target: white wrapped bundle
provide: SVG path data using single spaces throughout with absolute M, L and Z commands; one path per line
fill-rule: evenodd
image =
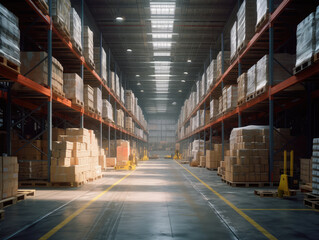
M 121 85 L 121 100 L 125 105 L 125 98 L 124 89 Z
M 218 99 L 212 99 L 210 103 L 210 119 L 211 119 L 217 116 L 218 112 L 218 110 L 219 104 Z
M 110 83 L 110 87 L 115 93 L 115 72 L 111 71 L 110 81 L 109 85 Z
M 62 29 L 68 34 L 70 34 L 70 16 L 71 4 L 70 0 L 52 0 L 52 14 L 53 22 L 59 26 L 60 27 L 64 26 L 63 27 Z
M 84 31 L 84 47 L 83 45 L 84 50 L 84 54 L 85 60 L 91 64 L 92 65 L 94 65 L 94 46 L 93 33 L 88 26 L 84 26 L 83 33 Z
M 208 69 L 207 70 L 207 89 L 208 89 L 215 84 L 216 77 L 217 73 L 216 74 L 217 67 L 217 63 L 215 59 L 213 59 L 210 64 Z
M 94 106 L 95 110 L 97 110 L 101 115 L 102 113 L 102 93 L 100 89 L 101 88 L 96 87 L 95 89 L 94 87 Z
M 231 85 L 227 90 L 227 110 L 230 109 L 237 107 L 238 94 L 237 89 L 237 85 Z
M 262 89 L 264 87 L 268 85 L 269 77 L 269 70 L 268 66 L 269 60 L 268 55 L 266 55 L 258 61 L 256 65 L 256 91 L 258 91 Z
M 4 6 L 0 4 L 0 55 L 4 57 L 10 61 L 18 66 L 20 66 L 20 34 L 18 18 L 4 7 Z
M 302 21 L 302 22 L 298 24 L 296 33 L 297 35 L 296 58 L 296 66 L 298 66 L 303 63 L 311 59 L 314 53 L 315 47 L 315 21 L 314 14 L 312 13 L 307 17 Z
M 244 0 L 237 14 L 237 24 L 238 43 L 238 47 L 241 47 L 246 45 L 251 38 L 255 33 L 256 15 L 257 15 L 256 10 L 256 0 Z
M 219 105 L 218 110 L 218 114 L 222 113 L 223 109 L 223 98 L 224 97 L 220 96 L 218 101 Z
M 224 87 L 222 91 L 222 100 L 223 98 L 222 107 L 222 112 L 225 112 L 227 109 L 227 90 L 229 87 L 229 85 L 228 85 Z
M 263 20 L 265 15 L 268 14 L 268 0 L 257 0 L 256 3 L 257 17 L 256 26 Z
M 104 48 L 100 49 L 100 47 L 94 47 L 94 54 L 95 70 L 100 77 L 105 81 L 107 80 L 107 59 L 106 54 Z M 101 66 L 101 71 L 100 68 L 100 64 Z M 101 59 L 101 64 L 100 62 Z
M 316 30 L 314 31 L 316 31 L 315 36 L 315 53 L 318 53 L 319 51 L 319 5 L 316 10 L 315 17 L 316 27 L 315 25 Z
M 230 37 L 230 58 L 232 59 L 236 56 L 238 44 L 237 43 L 237 21 L 235 21 L 233 27 L 231 28 Z
M 115 90 L 117 91 L 115 91 L 117 96 L 120 97 L 120 83 L 118 75 L 116 73 L 115 84 Z
M 107 101 L 109 100 L 103 99 L 102 102 L 102 118 L 105 119 L 107 118 L 108 119 L 112 121 L 114 121 L 113 118 L 113 110 L 112 105 Z
M 238 101 L 242 101 L 246 98 L 247 86 L 247 73 L 243 73 L 242 75 L 238 77 L 237 81 L 238 85 Z
M 246 96 L 250 95 L 254 93 L 255 93 L 256 89 L 256 65 L 253 65 L 247 72 L 247 91 Z
M 216 78 L 222 77 L 220 76 L 223 74 L 222 69 L 222 51 L 220 51 L 217 56 L 217 64 L 216 69 L 217 67 L 216 71 L 217 75 Z M 230 51 L 224 51 L 223 57 L 224 67 L 224 73 L 227 70 L 230 64 Z
M 125 105 L 128 111 L 130 111 L 133 115 L 135 114 L 134 109 L 134 101 L 135 103 L 134 99 L 135 98 L 134 96 L 134 92 L 133 94 L 132 90 L 125 90 Z
M 198 102 L 199 104 L 200 98 L 200 81 L 197 81 L 196 84 L 196 90 L 197 88 L 196 93 L 196 97 L 195 106 L 197 106 Z
M 67 98 L 70 99 L 75 102 L 79 101 L 83 103 L 83 80 L 78 74 L 74 73 L 64 73 L 63 76 L 64 85 L 63 86 L 64 92 Z
M 82 51 L 81 34 L 82 31 L 81 26 L 81 20 L 79 16 L 74 8 L 71 8 L 70 15 L 70 29 L 71 39 L 72 43 L 77 45 L 80 51 Z
M 200 83 L 201 87 L 200 85 L 201 97 L 200 98 L 202 99 L 206 93 L 205 84 L 205 73 L 203 73 L 202 78 Z

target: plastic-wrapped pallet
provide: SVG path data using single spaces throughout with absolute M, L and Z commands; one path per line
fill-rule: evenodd
M 205 73 L 203 73 L 200 83 L 201 87 L 200 85 L 200 91 L 201 95 L 200 98 L 202 99 L 206 93 L 206 91 L 205 86 L 206 88 L 205 83 Z
M 120 81 L 118 76 L 116 73 L 115 80 L 115 92 L 119 99 L 120 95 Z
M 125 105 L 125 96 L 124 89 L 121 85 L 121 100 Z
M 256 20 L 256 26 L 258 26 L 265 18 L 268 13 L 268 0 L 257 0 L 256 3 L 256 9 L 257 13 Z
M 118 109 L 117 111 L 116 109 L 117 114 L 116 119 L 116 124 L 119 126 L 124 128 L 124 113 L 122 109 Z
M 17 17 L 9 11 L 2 5 L 0 3 L 0 56 L 4 57 L 15 65 L 20 66 L 20 38 L 19 21 Z
M 269 75 L 268 65 L 269 61 L 268 55 L 266 55 L 263 57 L 257 62 L 256 67 L 256 92 L 260 91 L 261 90 L 268 85 Z
M 131 91 L 133 90 L 125 90 L 125 105 L 128 111 L 130 111 L 133 115 L 135 114 L 134 109 L 134 104 L 135 100 L 134 102 L 135 97 L 133 92 Z
M 125 129 L 129 131 L 129 132 L 133 132 L 133 128 L 134 130 L 133 126 L 133 122 L 131 117 L 127 116 L 126 118 L 125 116 Z
M 209 67 L 208 66 L 206 73 L 207 71 L 207 88 L 205 89 L 210 89 L 210 87 L 214 85 L 216 80 L 216 78 L 217 72 L 216 74 L 217 68 L 217 61 L 214 59 L 213 59 L 210 64 Z
M 316 31 L 315 36 L 315 53 L 318 53 L 319 51 L 319 4 L 318 7 L 317 6 L 315 15 L 316 27 L 315 25 L 316 30 L 314 31 Z
M 94 89 L 94 108 L 101 117 L 102 114 L 102 93 L 100 88 L 96 87 Z
M 312 13 L 307 17 L 302 21 L 302 22 L 298 24 L 297 29 L 296 35 L 297 35 L 296 57 L 296 66 L 298 66 L 305 62 L 310 60 L 312 57 L 314 53 L 315 47 L 315 22 L 314 13 Z
M 70 0 L 52 0 L 52 16 L 53 22 L 58 29 L 62 31 L 68 36 L 70 36 L 70 16 L 71 4 Z
M 109 85 L 111 89 L 115 92 L 115 72 L 111 71 L 110 81 Z
M 70 31 L 72 44 L 81 52 L 82 52 L 81 31 L 82 33 L 81 24 L 81 20 L 79 16 L 74 8 L 71 8 L 70 15 Z
M 84 54 L 83 54 L 87 63 L 89 63 L 93 68 L 95 67 L 94 60 L 94 37 L 93 33 L 88 26 L 84 26 L 83 32 L 84 36 L 84 44 L 83 49 L 84 47 Z
M 313 194 L 319 194 L 319 138 L 314 138 L 313 141 L 313 146 L 312 163 L 312 190 Z
M 218 99 L 212 99 L 210 103 L 210 119 L 211 119 L 217 116 L 218 112 L 218 106 L 219 104 Z
M 251 38 L 255 33 L 256 15 L 257 15 L 256 10 L 256 0 L 244 0 L 237 14 L 237 24 L 238 44 L 238 49 L 241 50 L 249 42 Z
M 113 122 L 114 121 L 113 118 L 113 110 L 112 106 L 108 100 L 104 99 L 102 99 L 102 117 L 103 119 L 107 119 Z
M 230 86 L 229 85 L 225 86 L 222 90 L 222 100 L 223 98 L 222 105 L 222 112 L 225 112 L 227 109 L 227 90 Z
M 220 51 L 217 56 L 217 71 L 216 69 L 217 76 L 216 78 L 222 77 L 220 76 L 224 73 L 222 73 L 222 57 L 223 54 L 224 63 L 224 69 L 223 67 L 224 72 L 227 70 L 230 64 L 230 51 L 224 51 L 224 54 L 221 53 L 223 52 L 221 51 Z
M 64 87 L 64 91 L 68 99 L 72 100 L 73 103 L 84 106 L 83 105 L 83 80 L 80 76 L 75 73 L 65 73 L 64 75 L 63 73 Z
M 227 87 L 227 110 L 233 109 L 233 108 L 237 107 L 238 94 L 237 89 L 237 85 L 231 85 L 231 87 L 230 85 L 228 89 Z
M 231 27 L 230 36 L 230 58 L 232 59 L 236 56 L 237 52 L 237 46 L 238 48 L 237 39 L 237 21 L 235 21 L 232 28 Z
M 218 114 L 221 114 L 223 111 L 223 96 L 220 96 L 218 100 L 218 105 L 219 103 L 218 108 Z
M 199 110 L 200 112 L 200 127 L 203 126 L 208 123 L 210 118 L 210 114 L 209 110 Z
M 238 77 L 237 81 L 238 91 L 238 103 L 242 103 L 245 102 L 247 89 L 247 73 L 243 73 L 242 75 Z
M 197 81 L 196 84 L 196 90 L 197 88 L 196 93 L 196 99 L 195 106 L 197 106 L 198 102 L 199 104 L 200 98 L 200 88 L 201 86 L 200 81 Z
M 256 92 L 256 65 L 253 65 L 247 72 L 247 91 L 246 96 L 253 94 Z
M 94 92 L 93 88 L 89 85 L 85 84 L 84 87 L 84 95 L 83 93 L 84 99 L 84 105 L 86 109 L 87 110 L 88 110 L 92 112 L 94 112 Z
M 97 73 L 107 85 L 107 57 L 104 48 L 100 49 L 100 47 L 94 47 L 94 56 L 95 70 Z M 100 65 L 102 70 L 101 72 L 100 70 Z M 100 64 L 100 59 L 102 60 Z

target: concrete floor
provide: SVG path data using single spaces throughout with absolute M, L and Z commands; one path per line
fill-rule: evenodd
M 85 185 L 78 189 L 38 189 L 35 197 L 29 198 L 5 209 L 5 220 L 0 222 L 0 239 L 6 239 L 10 236 L 14 239 L 38 239 L 44 235 L 43 239 L 97 239 L 173 239 L 305 239 L 318 239 L 319 233 L 319 212 L 303 207 L 302 194 L 291 200 L 260 198 L 253 194 L 253 188 L 233 188 L 221 182 L 215 172 L 200 168 L 192 168 L 187 165 L 181 166 L 174 161 L 160 159 L 140 163 L 136 171 L 121 181 L 129 172 L 123 171 L 106 171 L 102 179 Z M 203 181 L 202 183 L 182 167 L 189 170 Z M 112 189 L 107 189 L 115 183 Z M 48 237 L 47 233 L 53 234 Z

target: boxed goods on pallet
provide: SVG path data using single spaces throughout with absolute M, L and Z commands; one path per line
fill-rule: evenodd
M 212 99 L 210 103 L 210 119 L 212 119 L 216 117 L 218 113 L 218 106 L 219 104 L 218 99 Z
M 128 161 L 129 161 L 130 151 L 130 145 L 129 141 L 122 140 L 118 140 L 117 142 L 116 161 L 116 166 L 123 166 L 127 165 Z
M 13 156 L 7 157 L 9 156 L 1 156 L 0 159 L 0 200 L 2 199 L 11 197 L 16 195 L 18 190 L 18 175 L 19 165 L 17 159 L 17 157 Z
M 128 116 L 126 117 L 125 118 L 125 129 L 129 131 L 129 132 L 133 132 L 134 127 L 132 119 L 133 118 Z
M 120 98 L 120 80 L 117 74 L 115 76 L 115 92 L 117 97 Z
M 231 27 L 230 36 L 230 58 L 233 59 L 237 54 L 238 43 L 237 40 L 238 42 L 237 33 L 237 21 L 235 21 L 232 28 Z
M 94 108 L 97 114 L 101 116 L 102 114 L 102 92 L 100 88 L 99 87 L 95 87 L 94 90 L 93 100 L 94 102 Z
M 112 157 L 107 157 L 106 160 L 106 167 L 115 167 L 116 165 L 116 159 L 117 161 L 116 157 L 110 158 Z
M 217 72 L 217 61 L 214 59 L 213 59 L 210 64 L 206 71 L 207 77 L 207 88 L 206 88 L 207 90 L 211 88 L 216 82 Z
M 200 156 L 203 156 L 204 154 L 204 141 L 202 140 L 194 140 L 192 144 L 192 149 L 191 153 L 193 158 L 191 163 L 189 164 L 192 166 L 198 166 L 200 163 Z
M 229 87 L 229 85 L 225 86 L 222 90 L 222 112 L 226 112 L 227 108 L 227 90 Z
M 83 100 L 83 80 L 80 76 L 75 73 L 65 73 L 64 75 L 63 73 L 64 87 L 63 85 L 64 92 L 66 95 L 66 97 L 72 101 L 72 103 L 82 106 L 84 105 Z
M 68 38 L 70 37 L 70 16 L 71 4 L 70 0 L 53 0 L 52 3 L 52 17 L 53 23 L 56 27 L 63 34 Z
M 93 112 L 94 112 L 94 90 L 90 85 L 86 84 L 84 86 L 84 95 L 83 93 L 84 99 L 84 105 L 86 109 L 87 110 Z
M 268 19 L 268 13 L 269 15 L 268 6 L 268 0 L 257 0 L 256 3 L 256 27 L 258 26 L 267 19 Z
M 220 51 L 217 56 L 217 63 L 216 65 L 217 69 L 216 71 L 217 77 L 216 77 L 217 79 L 221 77 L 223 73 L 222 70 L 225 72 L 228 68 L 230 64 L 230 51 L 224 51 L 224 53 L 221 51 Z M 223 61 L 222 63 L 222 59 L 223 57 Z M 223 70 L 222 68 L 223 66 Z
M 93 33 L 88 26 L 84 26 L 83 32 L 84 38 L 83 45 L 84 43 L 83 50 L 83 55 L 85 59 L 86 63 L 88 63 L 93 69 L 95 68 L 94 57 L 94 37 Z
M 230 85 L 227 89 L 227 98 L 226 111 L 231 110 L 236 107 L 237 107 L 238 93 L 237 89 L 237 85 Z
M 247 100 L 249 96 L 254 96 L 254 95 L 256 91 L 256 65 L 253 65 L 247 72 L 247 87 L 246 98 Z
M 125 90 L 125 105 L 128 111 L 132 113 L 134 115 L 135 115 L 134 108 L 134 104 L 135 100 L 134 102 L 135 97 L 133 91 L 131 90 Z
M 81 35 L 82 31 L 81 20 L 79 16 L 74 8 L 71 8 L 70 15 L 70 29 L 71 41 L 74 47 L 81 53 L 82 53 L 82 46 Z
M 247 85 L 247 73 L 244 73 L 240 75 L 237 80 L 238 92 L 238 103 L 239 105 L 245 102 L 246 102 Z
M 218 105 L 219 103 L 218 108 L 218 114 L 221 114 L 223 111 L 223 96 L 220 96 L 218 100 Z
M 204 96 L 206 92 L 205 76 L 205 72 L 204 74 L 203 72 L 202 77 L 200 81 L 200 98 L 201 100 Z
M 112 106 L 109 102 L 108 100 L 104 99 L 102 99 L 102 118 L 105 119 L 106 119 L 113 122 L 114 121 L 113 118 L 113 110 Z
M 307 183 L 312 183 L 312 159 L 307 159 L 301 158 L 300 161 L 300 180 L 301 182 L 306 184 Z
M 94 56 L 95 70 L 97 73 L 101 78 L 106 85 L 107 85 L 107 57 L 105 51 L 103 47 L 102 48 L 98 47 L 94 47 Z
M 20 38 L 19 21 L 17 17 L 2 5 L 0 3 L 0 56 L 6 59 L 16 66 L 20 66 Z M 8 63 L 6 64 L 9 66 L 12 64 Z M 14 67 L 14 68 L 18 70 L 19 69 Z M 3 61 L 1 60 L 1 62 L 5 62 Z
M 32 80 L 42 85 L 48 86 L 48 62 L 47 58 L 48 54 L 45 52 L 21 52 L 21 73 Z M 52 89 L 56 92 L 63 94 L 63 68 L 59 61 L 52 56 Z M 45 60 L 40 64 L 39 64 L 44 58 Z M 32 68 L 33 70 L 29 72 Z
M 125 103 L 125 92 L 123 86 L 121 86 L 121 99 L 122 103 L 126 104 Z
M 98 141 L 93 131 L 82 128 L 68 128 L 66 131 L 66 135 L 60 135 L 58 139 L 60 141 L 54 141 L 52 147 L 52 157 L 50 170 L 51 176 L 51 182 L 60 183 L 83 183 L 89 180 L 93 180 L 101 177 L 101 167 L 99 164 L 100 159 L 105 158 L 104 152 L 98 145 Z
M 114 93 L 115 91 L 115 72 L 111 71 L 110 81 L 109 86 Z
M 199 110 L 200 112 L 200 119 L 199 121 L 200 125 L 199 125 L 200 127 L 203 126 L 209 122 L 210 118 L 210 111 L 208 110 Z
M 222 160 L 222 144 L 213 144 L 213 150 L 206 150 L 206 168 L 211 169 L 217 169 L 219 166 L 220 168 L 220 163 Z M 229 145 L 230 144 L 226 143 L 224 145 L 224 151 L 225 153 L 228 149 L 229 151 Z
M 319 194 L 319 138 L 314 138 L 313 141 L 313 145 L 312 162 L 312 190 L 313 194 Z
M 122 109 L 117 109 L 119 110 L 116 110 L 117 115 L 116 118 L 116 124 L 121 127 L 124 128 L 124 113 Z
M 257 14 L 256 9 L 256 0 L 244 0 L 239 9 L 237 15 L 237 25 L 238 47 L 238 51 L 242 50 L 247 44 L 255 33 L 255 27 Z
M 206 157 L 204 156 L 200 156 L 200 161 L 199 166 L 205 168 L 206 166 Z

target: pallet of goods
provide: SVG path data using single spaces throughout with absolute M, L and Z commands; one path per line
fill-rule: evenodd
M 52 0 L 52 18 L 54 26 L 59 30 L 59 32 L 65 39 L 70 40 L 70 18 L 71 4 L 70 0 Z
M 210 170 L 217 170 L 219 166 L 220 168 L 220 163 L 222 160 L 222 144 L 214 144 L 213 146 L 213 150 L 206 150 L 206 168 Z M 224 150 L 225 152 L 228 148 L 229 150 L 229 144 L 225 144 L 224 146 Z
M 83 94 L 84 90 L 83 87 L 83 80 L 80 76 L 75 73 L 67 73 L 63 74 L 64 85 L 63 86 L 66 97 L 72 101 L 72 103 L 81 107 L 84 107 L 84 103 Z
M 215 59 L 213 59 L 208 67 L 206 71 L 207 77 L 207 85 L 206 87 L 207 91 L 216 83 L 217 71 L 217 63 Z
M 93 69 L 95 69 L 94 56 L 94 37 L 93 33 L 88 26 L 84 26 L 83 32 L 84 36 L 84 40 L 83 45 L 84 43 L 83 50 L 83 55 L 87 64 Z
M 94 90 L 93 95 L 94 108 L 95 112 L 98 116 L 102 116 L 102 92 L 100 88 L 98 87 L 96 87 L 92 90 Z
M 256 3 L 256 23 L 255 32 L 258 32 L 265 26 L 269 19 L 269 12 L 268 8 L 269 0 L 257 0 Z
M 238 96 L 237 105 L 239 106 L 246 102 L 247 85 L 247 73 L 243 73 L 243 74 L 239 76 L 237 80 L 238 92 Z
M 246 97 L 246 102 L 248 102 L 249 101 L 255 97 L 256 89 L 256 65 L 255 63 L 247 72 L 247 80 Z
M 219 79 L 222 75 L 223 74 L 222 71 L 222 58 L 223 56 L 224 68 L 223 70 L 226 71 L 228 68 L 230 64 L 230 51 L 224 51 L 224 55 L 221 50 L 217 56 L 217 62 L 216 66 L 217 68 L 216 72 L 217 76 L 216 79 Z
M 82 55 L 82 48 L 81 35 L 82 31 L 81 20 L 78 14 L 74 8 L 71 8 L 70 15 L 70 29 L 71 41 L 74 49 L 81 55 Z
M 237 30 L 237 21 L 235 21 L 231 29 L 230 34 L 230 58 L 232 62 L 237 56 L 238 41 Z
M 84 87 L 84 95 L 83 93 L 84 99 L 84 104 L 85 110 L 91 112 L 91 113 L 95 113 L 94 104 L 94 89 L 89 85 L 85 84 Z
M 18 176 L 19 166 L 18 162 L 17 157 L 2 156 L 0 158 L 0 200 L 7 199 L 16 196 L 18 191 Z M 0 207 L 0 208 L 4 208 L 1 205 L 4 202 L 0 202 Z
M 117 109 L 119 110 L 116 110 L 117 115 L 116 116 L 116 124 L 121 127 L 124 128 L 124 113 L 122 109 Z
M 210 119 L 215 119 L 218 113 L 219 102 L 218 99 L 212 99 L 210 103 Z
M 105 120 L 112 122 L 114 122 L 113 117 L 113 108 L 109 101 L 105 99 L 102 99 L 102 118 Z
M 126 118 L 125 116 L 125 129 L 130 132 L 133 133 L 134 126 L 133 124 L 132 117 L 127 116 Z
M 20 73 L 20 39 L 19 20 L 17 17 L 2 5 L 0 3 L 0 65 L 5 67 L 16 73 Z
M 102 81 L 106 86 L 107 84 L 107 57 L 104 48 L 96 47 L 94 47 L 94 56 L 95 70 L 100 77 L 101 77 Z M 101 63 L 100 61 L 101 58 Z

